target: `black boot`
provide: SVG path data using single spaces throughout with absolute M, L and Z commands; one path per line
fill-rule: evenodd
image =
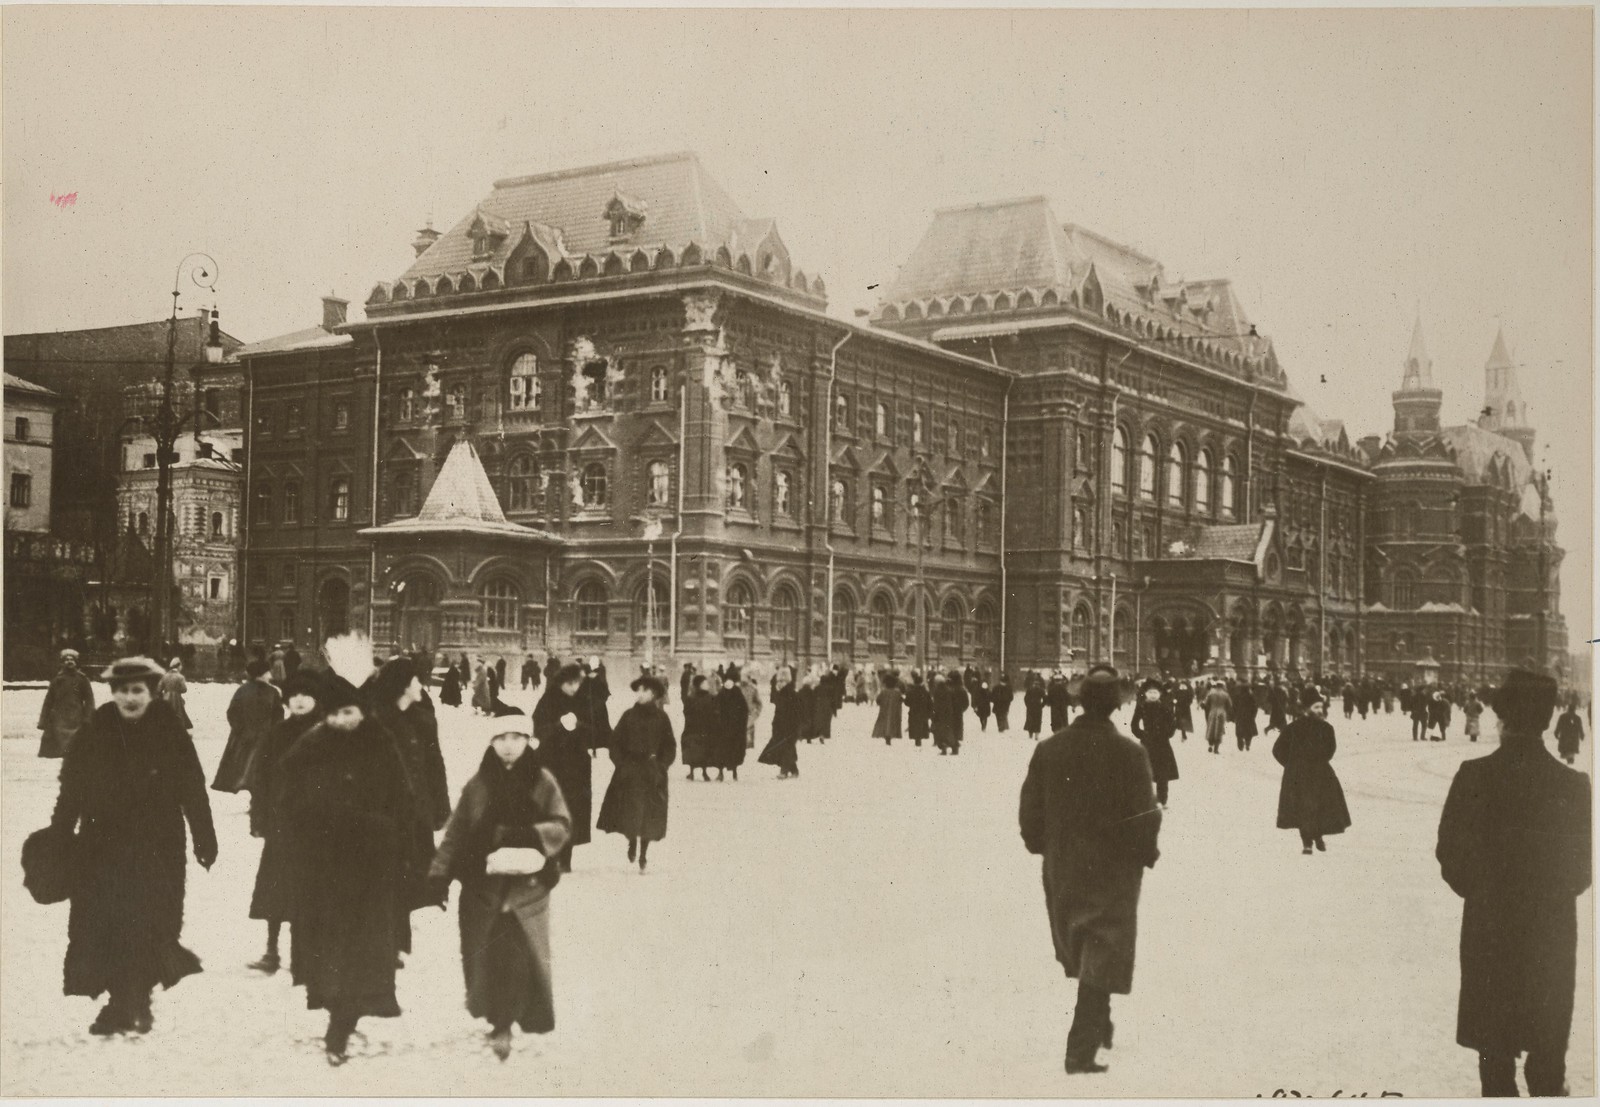
M 281 968 L 281 959 L 279 953 L 270 950 L 258 960 L 248 964 L 247 968 L 269 975 L 275 974 Z
M 348 1059 L 348 1040 L 356 1025 L 357 1019 L 338 1014 L 330 1014 L 329 1022 L 324 1040 L 326 1056 L 329 1064 L 336 1067 L 345 1063 Z
M 114 999 L 107 1002 L 89 1028 L 89 1033 L 103 1037 L 125 1032 L 132 1028 L 132 1019 L 121 1003 Z
M 511 1032 L 509 1027 L 495 1027 L 489 1035 L 489 1042 L 494 1053 L 502 1063 L 507 1060 L 511 1052 Z

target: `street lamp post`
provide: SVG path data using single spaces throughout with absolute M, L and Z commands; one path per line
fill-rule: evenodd
M 646 602 L 646 630 L 644 648 L 644 664 L 650 671 L 654 672 L 655 600 L 654 577 L 654 543 L 662 534 L 662 525 L 659 518 L 651 517 L 644 525 L 644 535 L 647 545 Z
M 1538 611 L 1537 660 L 1541 670 L 1549 667 L 1548 625 L 1549 587 L 1548 548 L 1546 521 L 1549 500 L 1548 487 L 1551 469 L 1535 470 L 1533 482 L 1538 491 L 1540 500 L 1539 510 L 1538 563 L 1540 576 L 1538 593 L 1539 601 Z
M 152 636 L 160 649 L 164 649 L 173 641 L 173 629 L 172 498 L 172 465 L 175 460 L 175 446 L 182 420 L 174 407 L 175 368 L 178 302 L 183 271 L 192 259 L 202 259 L 210 265 L 196 265 L 190 275 L 196 286 L 214 291 L 217 271 L 216 262 L 207 254 L 196 252 L 183 257 L 176 269 L 161 398 L 154 430 L 157 460 L 157 518 L 152 570 Z M 215 317 L 213 313 L 212 332 L 208 337 L 208 350 L 217 337 Z

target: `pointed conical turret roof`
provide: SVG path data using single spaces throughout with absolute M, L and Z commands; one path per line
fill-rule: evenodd
M 438 474 L 418 516 L 360 531 L 362 535 L 384 534 L 456 533 L 503 536 L 557 542 L 559 536 L 508 521 L 476 450 L 469 440 L 462 439 L 453 446 Z
M 1426 349 L 1419 315 L 1415 322 L 1409 351 L 1404 364 L 1405 369 L 1401 390 L 1406 391 L 1432 388 L 1431 361 Z
M 1512 368 L 1514 364 L 1508 351 L 1503 332 L 1503 327 L 1497 327 L 1497 332 L 1492 351 L 1486 364 L 1486 368 Z

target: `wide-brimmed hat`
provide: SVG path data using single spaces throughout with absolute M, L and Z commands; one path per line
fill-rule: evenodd
M 143 656 L 135 656 L 116 660 L 102 672 L 101 678 L 114 687 L 123 684 L 138 681 L 155 681 L 164 676 L 166 671 L 151 658 Z
M 658 677 L 652 674 L 642 674 L 631 683 L 630 689 L 636 691 L 642 688 L 648 689 L 658 699 L 664 699 L 666 695 L 666 688 L 664 682 Z

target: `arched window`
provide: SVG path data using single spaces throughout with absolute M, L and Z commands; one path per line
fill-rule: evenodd
M 888 642 L 893 614 L 893 608 L 888 597 L 880 593 L 872 598 L 869 615 L 868 638 L 875 642 Z
M 1211 484 L 1212 456 L 1210 450 L 1202 449 L 1198 454 L 1194 471 L 1193 509 L 1197 514 L 1209 515 L 1211 508 Z
M 834 431 L 844 433 L 849 433 L 849 406 L 847 397 L 841 394 L 836 397 L 834 403 Z
M 1073 533 L 1072 537 L 1074 548 L 1080 551 L 1087 551 L 1090 546 L 1090 532 L 1088 512 L 1082 505 L 1074 507 L 1072 513 Z
M 875 409 L 875 434 L 880 439 L 886 439 L 888 435 L 888 411 L 886 405 L 882 402 L 877 402 Z
M 960 454 L 961 436 L 960 424 L 952 418 L 947 427 L 947 453 Z
M 835 591 L 831 632 L 832 638 L 835 642 L 842 642 L 847 645 L 853 641 L 855 610 L 853 599 L 849 592 Z
M 1139 462 L 1139 491 L 1141 499 L 1154 500 L 1156 496 L 1157 486 L 1156 468 L 1158 445 L 1154 434 L 1149 434 L 1144 438 L 1141 448 Z
M 479 594 L 481 605 L 480 626 L 485 629 L 498 630 L 519 630 L 520 591 L 513 582 L 502 578 L 487 581 L 480 589 Z
M 750 587 L 744 580 L 738 580 L 728 589 L 723 604 L 723 626 L 725 638 L 749 639 L 753 620 L 754 598 Z
M 995 656 L 998 642 L 997 625 L 995 610 L 987 601 L 979 604 L 974 617 L 975 639 L 975 646 L 980 656 L 987 659 Z
M 330 518 L 334 521 L 345 521 L 349 519 L 350 499 L 350 489 L 351 483 L 349 478 L 341 476 L 331 479 L 329 491 L 329 498 Z
M 606 629 L 606 612 L 608 596 L 604 583 L 591 580 L 579 589 L 576 596 L 576 628 L 579 633 L 604 634 Z
M 1129 459 L 1129 437 L 1125 427 L 1119 426 L 1115 430 L 1113 440 L 1111 478 L 1111 486 L 1114 493 L 1120 495 L 1126 495 Z
M 779 469 L 774 476 L 774 509 L 776 513 L 785 516 L 792 515 L 792 476 L 787 472 Z
M 1414 573 L 1407 568 L 1396 571 L 1393 580 L 1392 608 L 1401 610 L 1414 608 L 1416 604 L 1416 578 Z
M 1185 450 L 1181 443 L 1174 442 L 1169 450 L 1168 463 L 1168 494 L 1167 501 L 1170 506 L 1182 509 L 1184 505 L 1187 460 Z
M 992 452 L 993 438 L 992 431 L 986 427 L 982 432 L 980 438 L 980 457 L 986 460 L 990 458 Z
M 951 498 L 945 500 L 945 527 L 947 536 L 959 542 L 964 540 L 964 519 L 962 503 L 957 499 Z
M 841 523 L 848 523 L 848 489 L 846 483 L 841 479 L 835 479 L 831 485 L 830 496 L 830 521 Z
M 875 526 L 887 526 L 889 522 L 887 510 L 887 497 L 885 488 L 881 485 L 873 485 L 871 492 L 871 509 L 872 521 Z
M 1236 484 L 1235 463 L 1232 455 L 1225 455 L 1222 462 L 1221 475 L 1221 483 L 1220 506 L 1223 515 L 1228 518 L 1234 517 L 1236 508 Z
M 138 523 L 137 525 L 138 533 L 142 536 L 149 534 L 149 514 L 145 511 L 138 512 Z M 258 490 L 258 497 L 264 490 L 267 494 L 270 507 L 270 491 L 263 488 Z
M 781 416 L 788 417 L 792 412 L 792 386 L 786 379 L 778 384 L 778 411 Z
M 1114 647 L 1112 651 L 1113 664 L 1123 671 L 1127 671 L 1130 659 L 1130 652 L 1134 646 L 1131 616 L 1126 609 L 1118 609 L 1113 616 Z
M 648 502 L 653 507 L 669 507 L 671 486 L 671 476 L 668 464 L 664 461 L 657 460 L 650 463 L 648 467 Z
M 583 506 L 587 508 L 598 508 L 606 506 L 608 493 L 606 468 L 603 464 L 596 462 L 590 464 L 583 470 L 581 482 L 583 498 Z
M 799 607 L 794 590 L 786 586 L 777 589 L 772 596 L 771 648 L 780 658 L 787 658 L 798 653 Z
M 954 597 L 949 597 L 941 607 L 941 641 L 943 645 L 959 647 L 962 639 L 961 628 L 963 614 L 960 604 Z
M 1090 614 L 1088 609 L 1085 605 L 1080 605 L 1073 610 L 1071 625 L 1071 645 L 1074 650 L 1086 651 L 1090 649 Z
M 742 463 L 736 463 L 728 467 L 727 474 L 726 506 L 731 509 L 744 509 L 746 505 L 746 487 L 748 479 L 748 471 Z
M 991 532 L 993 522 L 991 505 L 985 500 L 981 500 L 977 503 L 975 520 L 978 542 L 983 543 L 992 543 L 994 538 Z
M 529 455 L 523 454 L 512 459 L 507 468 L 507 486 L 509 506 L 511 511 L 527 511 L 535 509 L 539 477 L 539 469 L 536 459 Z
M 531 351 L 519 355 L 512 364 L 508 392 L 508 408 L 514 411 L 539 409 L 541 394 L 537 358 Z
M 668 378 L 667 370 L 663 367 L 657 366 L 650 369 L 650 394 L 652 402 L 663 402 L 667 400 Z
M 224 515 L 220 512 L 212 512 L 210 518 L 210 529 L 211 537 L 215 539 L 224 537 Z
M 924 440 L 924 423 L 922 413 L 919 411 L 913 412 L 912 423 L 912 445 L 915 447 L 922 447 Z

